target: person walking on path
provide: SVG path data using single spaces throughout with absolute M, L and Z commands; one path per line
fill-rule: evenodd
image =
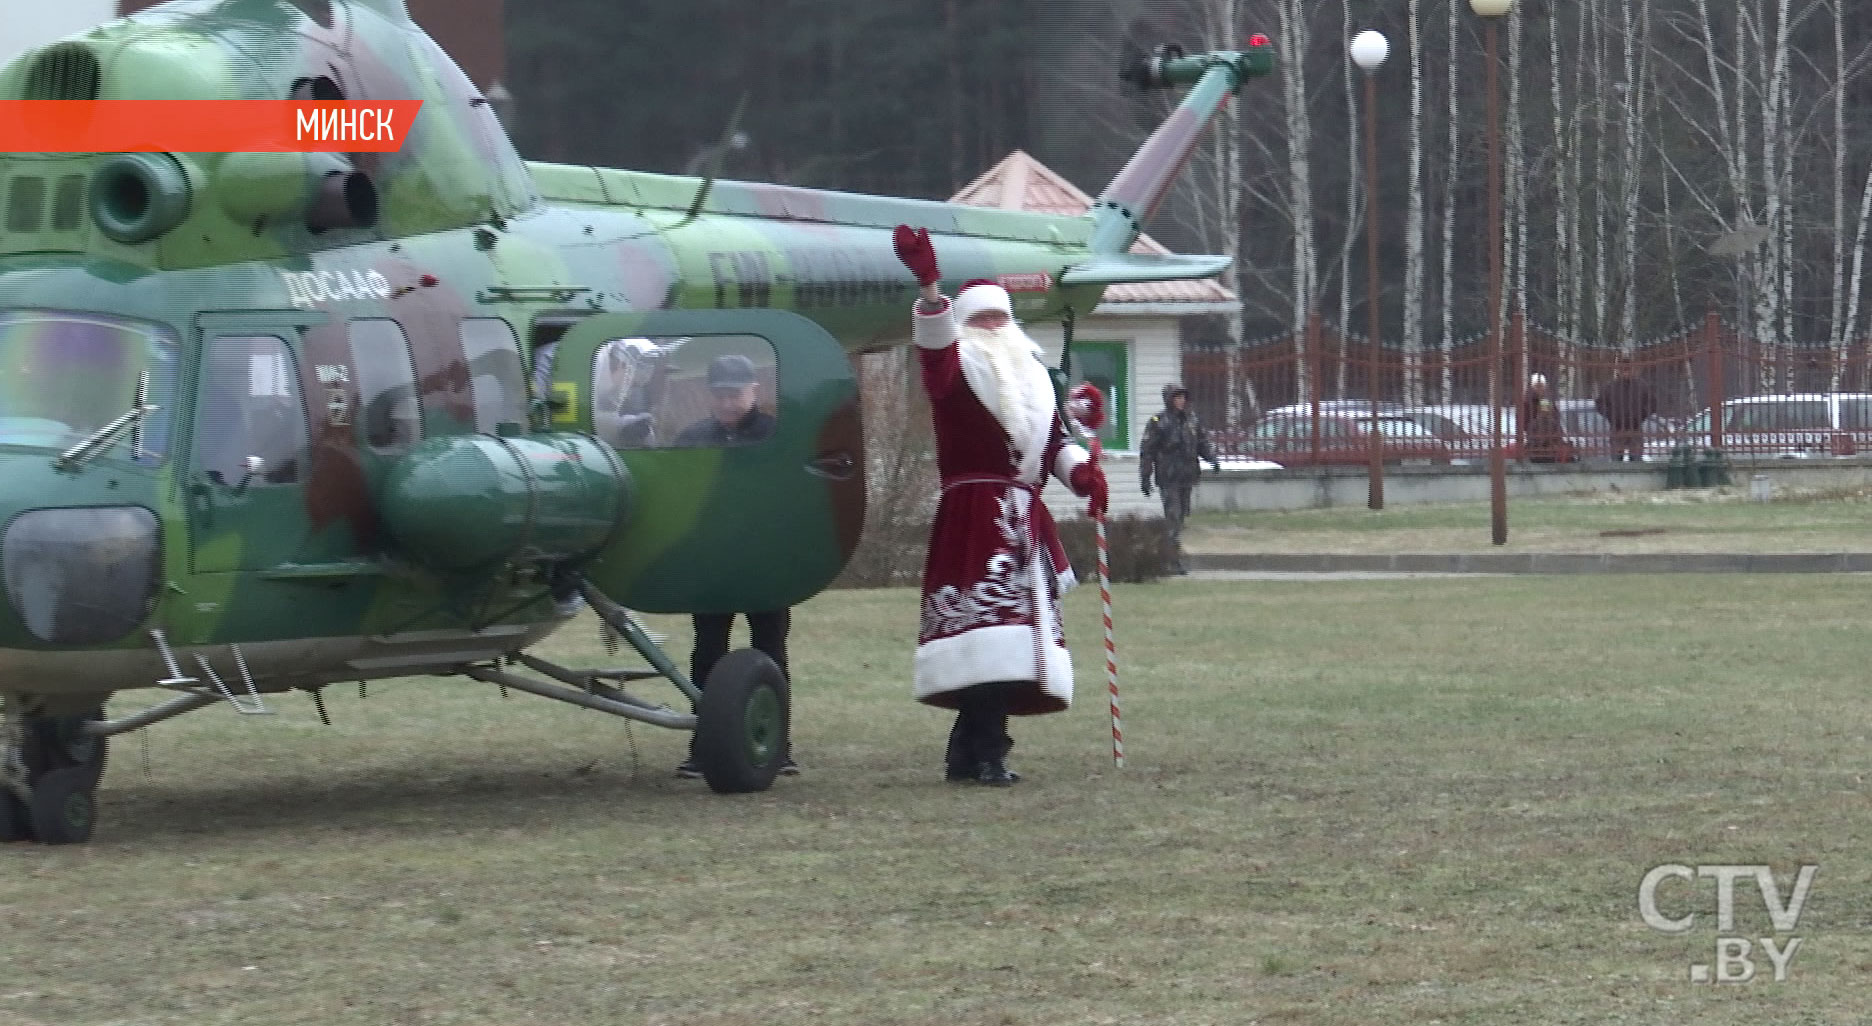
M 1194 413 L 1188 409 L 1188 392 L 1181 384 L 1171 383 L 1163 388 L 1164 409 L 1148 421 L 1140 451 L 1140 482 L 1142 494 L 1149 498 L 1154 482 L 1161 496 L 1166 530 L 1166 562 L 1173 574 L 1187 574 L 1181 543 L 1182 528 L 1190 511 L 1193 489 L 1201 475 L 1201 463 L 1207 461 L 1217 474 L 1221 470 L 1206 433 Z

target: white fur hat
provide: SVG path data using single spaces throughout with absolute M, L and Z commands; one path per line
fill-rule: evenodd
M 998 310 L 1012 319 L 1013 315 L 1010 296 L 1007 290 L 995 282 L 985 279 L 976 279 L 965 283 L 954 302 L 954 313 L 958 324 L 966 324 L 970 317 L 981 312 Z

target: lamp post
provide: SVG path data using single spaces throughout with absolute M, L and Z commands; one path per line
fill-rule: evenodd
M 1491 410 L 1491 536 L 1493 545 L 1505 545 L 1508 537 L 1506 498 L 1505 458 L 1502 446 L 1501 314 L 1500 299 L 1503 272 L 1502 193 L 1499 116 L 1498 47 L 1498 19 L 1512 9 L 1514 0 L 1468 0 L 1473 12 L 1485 20 L 1487 91 L 1487 125 L 1489 164 L 1488 213 L 1489 284 L 1487 297 L 1489 398 Z
M 1378 256 L 1379 245 L 1376 92 L 1376 72 L 1388 58 L 1389 44 L 1383 33 L 1368 30 L 1358 34 L 1350 43 L 1350 57 L 1365 74 L 1365 155 L 1367 187 L 1368 257 L 1367 305 L 1368 309 L 1368 354 L 1367 385 L 1370 407 L 1368 507 L 1373 510 L 1384 509 L 1382 454 L 1383 441 L 1379 415 L 1380 364 L 1379 359 L 1380 308 Z

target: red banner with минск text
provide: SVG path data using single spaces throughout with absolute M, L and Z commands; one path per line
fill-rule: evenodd
M 395 152 L 401 148 L 415 126 L 423 101 L 322 102 L 227 100 L 160 101 L 129 100 L 0 101 L 0 152 L 59 153 L 171 152 L 182 153 L 287 152 Z

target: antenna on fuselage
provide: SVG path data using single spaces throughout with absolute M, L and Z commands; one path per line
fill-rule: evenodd
M 748 101 L 748 95 L 745 91 L 739 99 L 720 139 L 715 143 L 705 148 L 692 158 L 685 170 L 685 174 L 692 175 L 703 169 L 703 177 L 696 195 L 684 216 L 672 227 L 681 227 L 694 220 L 704 205 L 729 151 L 747 148 L 749 141 L 747 135 L 738 129 Z

